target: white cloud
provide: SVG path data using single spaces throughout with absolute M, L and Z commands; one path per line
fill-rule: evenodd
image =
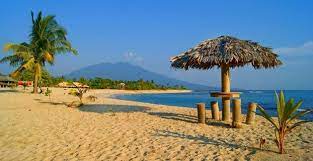
M 123 56 L 126 61 L 132 63 L 138 64 L 142 64 L 143 62 L 143 58 L 137 54 L 133 52 L 128 52 L 123 55 Z
M 300 46 L 294 47 L 286 47 L 278 48 L 274 49 L 274 53 L 275 52 L 282 55 L 291 56 L 298 56 L 313 55 L 313 41 L 309 41 L 305 43 Z

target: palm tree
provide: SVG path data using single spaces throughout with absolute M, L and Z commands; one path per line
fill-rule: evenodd
M 279 153 L 282 154 L 285 152 L 284 148 L 286 135 L 292 132 L 293 129 L 309 121 L 301 120 L 296 120 L 303 116 L 313 111 L 312 109 L 307 109 L 303 111 L 299 112 L 297 112 L 298 109 L 301 105 L 303 101 L 300 101 L 296 104 L 293 98 L 289 99 L 286 103 L 284 93 L 281 91 L 279 96 L 276 92 L 276 96 L 277 118 L 277 124 L 274 120 L 265 110 L 262 106 L 258 105 L 258 107 L 260 111 L 260 115 L 263 117 L 272 124 L 275 130 L 275 142 L 279 150 Z
M 70 42 L 66 38 L 67 33 L 65 29 L 57 23 L 54 16 L 50 15 L 46 16 L 42 16 L 42 12 L 39 12 L 35 20 L 33 12 L 31 12 L 32 22 L 32 29 L 30 35 L 29 34 L 30 42 L 28 43 L 24 42 L 19 44 L 9 43 L 4 46 L 4 51 L 12 51 L 14 55 L 7 56 L 0 60 L 0 63 L 5 62 L 9 62 L 13 66 L 18 67 L 15 71 L 11 73 L 11 77 L 15 77 L 24 70 L 30 70 L 35 74 L 33 79 L 34 83 L 33 88 L 34 86 L 33 92 L 38 94 L 38 81 L 40 80 L 43 67 L 48 63 L 53 66 L 54 60 L 56 54 L 65 53 L 72 53 L 77 56 L 77 51 L 72 47 Z

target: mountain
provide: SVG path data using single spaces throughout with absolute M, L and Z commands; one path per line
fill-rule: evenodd
M 85 67 L 78 70 L 72 72 L 65 76 L 65 77 L 70 78 L 77 78 L 77 79 L 81 77 L 90 78 L 100 77 L 103 78 L 107 78 L 115 80 L 137 80 L 141 79 L 146 80 L 152 80 L 156 83 L 162 85 L 168 85 L 172 86 L 177 85 L 182 85 L 188 88 L 188 89 L 197 90 L 204 90 L 217 89 L 215 88 L 197 84 L 190 83 L 188 82 L 175 79 L 156 73 L 146 70 L 141 67 L 133 65 L 128 63 L 121 62 L 119 63 L 102 63 Z

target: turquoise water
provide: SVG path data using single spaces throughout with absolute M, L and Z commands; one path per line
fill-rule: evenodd
M 209 97 L 209 91 L 200 91 L 198 92 L 187 93 L 171 94 L 143 94 L 121 95 L 117 95 L 113 97 L 120 99 L 137 101 L 142 102 L 146 102 L 156 104 L 172 105 L 177 106 L 187 107 L 194 108 L 196 103 L 202 102 L 205 103 L 208 109 L 210 105 L 210 101 L 219 101 L 220 108 L 221 110 L 221 99 Z M 249 102 L 255 102 L 259 104 L 263 107 L 272 115 L 276 115 L 275 92 L 276 91 L 264 90 L 259 90 L 255 91 L 251 90 L 242 91 L 241 97 L 242 101 L 242 109 L 243 113 L 246 113 L 247 107 Z M 300 100 L 304 101 L 300 109 L 298 110 L 309 109 L 313 108 L 313 90 L 288 90 L 284 91 L 286 99 L 294 98 L 296 102 Z M 305 119 L 313 120 L 313 114 L 312 113 L 302 118 Z

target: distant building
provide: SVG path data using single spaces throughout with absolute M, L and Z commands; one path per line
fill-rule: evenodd
M 81 84 L 83 83 L 75 82 L 71 83 L 67 82 L 62 82 L 60 83 L 56 86 L 63 88 L 89 88 L 89 86 L 87 85 Z
M 17 86 L 16 85 L 17 81 L 12 78 L 11 77 L 0 74 L 0 88 L 9 87 Z
M 124 90 L 125 89 L 125 85 L 127 84 L 123 83 L 120 83 L 119 86 L 119 88 Z

